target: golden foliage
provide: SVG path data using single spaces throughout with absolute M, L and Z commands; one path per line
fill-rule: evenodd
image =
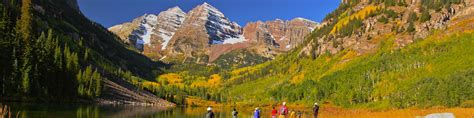
M 201 87 L 214 88 L 212 87 L 216 88 L 221 86 L 220 85 L 222 84 L 222 76 L 221 78 L 218 74 L 214 74 L 210 76 L 210 78 L 206 81 L 201 80 L 199 81 L 194 81 L 191 85 L 191 87 Z
M 298 68 L 298 64 L 296 63 L 294 63 L 289 67 L 288 72 L 288 73 L 292 73 L 296 72 Z
M 208 82 L 204 81 L 194 81 L 191 85 L 191 87 L 196 87 L 194 88 L 199 87 L 208 87 Z
M 347 52 L 341 59 L 342 60 L 352 59 L 353 58 L 358 56 L 358 53 L 355 51 L 351 50 Z
M 291 83 L 295 84 L 303 82 L 301 81 L 304 80 L 304 73 L 299 73 L 301 74 L 298 74 L 292 77 L 291 82 Z
M 214 75 L 211 75 L 209 80 L 208 81 L 208 85 L 212 87 L 219 87 L 220 86 L 222 82 L 222 78 L 217 74 L 212 74 Z
M 143 86 L 149 88 L 147 87 L 158 88 L 161 86 L 159 83 L 155 82 L 146 81 L 142 83 Z
M 143 83 L 142 81 L 142 86 L 140 87 L 145 88 L 146 88 L 152 91 L 153 92 L 157 92 L 155 91 L 161 87 L 161 85 L 159 83 L 155 82 L 148 81 L 144 81 Z
M 335 25 L 331 31 L 330 34 L 334 34 L 340 29 L 345 26 L 352 20 L 357 18 L 362 20 L 370 14 L 376 11 L 381 9 L 383 7 L 379 6 L 370 5 L 364 8 L 365 9 L 360 10 L 357 12 L 349 16 L 341 18 Z
M 213 101 L 205 100 L 198 97 L 190 96 L 191 97 L 187 97 L 185 101 L 188 104 L 186 105 L 197 106 L 212 106 L 214 107 L 219 106 L 223 106 L 223 104 Z
M 164 74 L 159 76 L 157 80 L 159 82 L 163 84 L 164 85 L 177 85 L 179 86 L 184 85 L 183 82 L 182 76 L 178 75 L 180 74 L 172 73 L 167 73 L 169 74 Z

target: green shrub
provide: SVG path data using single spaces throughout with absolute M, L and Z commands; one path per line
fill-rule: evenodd
M 398 17 L 398 13 L 395 12 L 395 11 L 387 9 L 387 10 L 384 11 L 384 12 L 387 16 L 389 18 L 397 18 Z
M 377 21 L 381 23 L 385 23 L 383 24 L 388 23 L 388 18 L 384 17 L 386 16 L 381 16 L 383 17 L 380 17 Z
M 414 22 L 418 20 L 418 17 L 416 13 L 414 12 L 410 13 L 410 14 L 407 21 L 410 22 Z
M 460 106 L 466 108 L 474 108 L 474 100 L 470 100 L 462 102 Z
M 409 25 L 406 30 L 408 32 L 414 32 L 416 30 L 414 26 L 414 23 L 412 22 L 410 22 Z
M 431 19 L 431 15 L 430 15 L 428 10 L 424 10 L 422 13 L 420 18 L 420 22 L 425 22 L 430 20 Z

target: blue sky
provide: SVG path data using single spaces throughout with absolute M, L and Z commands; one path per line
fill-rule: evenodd
M 125 22 L 131 21 L 135 18 L 147 13 L 159 14 L 158 13 L 174 6 L 178 6 L 186 12 L 190 11 L 193 8 L 205 2 L 210 4 L 218 9 L 222 12 L 232 21 L 234 21 L 243 26 L 248 22 L 273 20 L 278 18 L 280 19 L 289 20 L 297 17 L 301 17 L 320 22 L 324 17 L 327 14 L 336 9 L 340 2 L 340 0 L 78 0 L 81 11 L 90 19 L 99 23 L 106 27 L 108 27 Z

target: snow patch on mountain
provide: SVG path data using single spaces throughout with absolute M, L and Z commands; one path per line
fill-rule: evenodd
M 317 24 L 319 24 L 317 22 L 307 19 L 300 17 L 298 17 L 294 19 L 299 20 L 300 20 L 312 23 Z
M 162 47 L 162 50 L 166 49 L 167 46 L 172 37 L 175 33 L 173 32 L 166 31 L 162 29 L 159 30 L 160 37 L 162 37 L 163 41 L 162 45 L 161 43 Z
M 144 31 L 145 34 L 140 37 L 143 39 L 141 39 L 143 42 L 143 44 L 148 44 L 150 43 L 151 35 L 154 34 L 153 29 L 154 31 L 154 27 L 153 27 L 148 24 L 144 24 L 142 25 L 145 29 L 145 33 Z
M 281 41 L 286 39 L 286 36 L 283 36 L 283 37 L 279 39 Z
M 271 38 L 271 40 L 276 41 L 276 38 L 271 34 L 269 34 Z
M 180 28 L 184 21 L 186 16 L 186 12 L 185 14 L 179 7 L 174 7 L 172 8 L 171 8 L 166 11 L 161 12 L 158 16 L 159 24 L 157 25 L 158 29 L 157 34 L 161 37 L 162 41 L 162 50 L 166 49 L 167 46 L 169 42 L 174 35 L 176 31 Z
M 239 35 L 236 37 L 229 38 L 224 40 L 223 44 L 233 44 L 237 43 L 244 42 L 246 41 L 245 37 L 243 35 Z
M 145 13 L 144 18 L 139 27 L 138 31 L 134 31 L 132 35 L 134 35 L 140 37 L 139 39 L 136 39 L 136 44 L 137 46 L 141 46 L 145 44 L 149 44 L 150 42 L 151 35 L 154 34 L 153 31 L 156 28 L 152 27 L 157 24 L 157 16 L 153 14 L 146 14 Z
M 211 44 L 223 44 L 224 42 L 220 40 L 211 40 Z
M 157 20 L 158 16 L 153 14 L 148 14 L 150 15 L 146 15 L 145 19 L 145 23 L 147 24 L 154 25 L 155 25 L 159 22 Z

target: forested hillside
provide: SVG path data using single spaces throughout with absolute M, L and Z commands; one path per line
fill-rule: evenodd
M 114 96 L 105 95 L 102 93 L 107 93 L 126 84 L 117 80 L 129 80 L 144 81 L 149 78 L 152 78 L 161 72 L 160 68 L 166 66 L 158 62 L 154 62 L 142 55 L 128 49 L 118 41 L 117 37 L 98 24 L 90 21 L 78 11 L 75 0 L 56 1 L 50 0 L 3 0 L 0 6 L 0 51 L 1 53 L 0 58 L 1 64 L 0 68 L 1 98 L 2 101 L 33 101 L 52 102 L 56 101 L 63 102 L 92 101 L 98 98 L 109 98 L 114 99 Z M 115 85 L 111 87 L 110 84 Z
M 422 1 L 413 7 L 423 10 L 418 12 L 405 11 L 403 7 L 413 6 L 402 1 L 398 2 L 386 1 L 359 2 L 355 1 L 343 4 L 335 11 L 326 17 L 326 25 L 314 32 L 308 40 L 309 44 L 292 53 L 261 65 L 234 70 L 224 89 L 231 96 L 235 96 L 229 100 L 252 104 L 256 101 L 267 103 L 273 103 L 277 101 L 286 101 L 309 104 L 315 101 L 347 107 L 359 106 L 373 108 L 395 108 L 445 106 L 451 107 L 458 106 L 468 106 L 474 98 L 473 83 L 474 65 L 470 62 L 474 61 L 472 48 L 474 36 L 472 31 L 473 15 L 469 10 L 472 4 L 455 1 Z M 437 28 L 426 24 L 433 22 L 437 23 L 436 19 L 431 19 L 429 14 L 436 16 L 435 11 L 451 13 L 455 8 L 455 13 L 466 13 L 462 15 L 447 15 L 440 24 L 449 26 Z M 425 37 L 417 36 L 417 33 L 426 33 L 420 28 L 415 28 L 424 25 L 430 29 Z M 392 25 L 388 32 L 372 35 L 375 32 L 381 32 L 388 25 Z M 350 46 L 346 46 L 349 41 L 355 39 L 357 44 Z M 373 19 L 380 23 L 369 22 Z M 409 25 L 402 25 L 404 21 Z M 408 44 L 402 41 L 411 41 Z M 375 27 L 374 31 L 369 27 Z M 358 45 L 365 43 L 368 45 Z

